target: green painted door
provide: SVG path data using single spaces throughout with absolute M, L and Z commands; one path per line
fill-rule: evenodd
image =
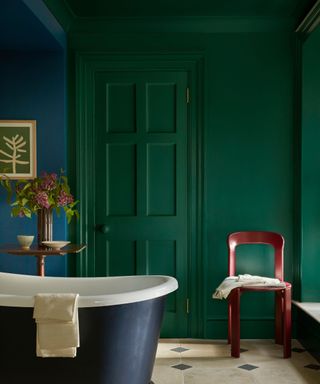
M 96 225 L 95 240 L 95 274 L 102 276 L 148 274 L 162 274 L 176 277 L 179 283 L 178 291 L 170 295 L 167 300 L 162 336 L 169 337 L 186 337 L 188 329 L 186 307 L 188 284 L 188 249 L 187 146 L 188 141 L 186 92 L 187 84 L 187 72 L 106 72 L 102 71 L 95 74 L 95 97 L 94 106 L 96 195 L 95 221 Z

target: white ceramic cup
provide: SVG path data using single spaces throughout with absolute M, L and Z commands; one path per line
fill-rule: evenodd
M 31 245 L 34 239 L 34 236 L 22 235 L 17 235 L 17 239 L 21 247 L 21 248 L 26 249 L 30 248 Z

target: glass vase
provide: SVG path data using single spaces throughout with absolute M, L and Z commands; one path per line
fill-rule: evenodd
M 38 246 L 42 246 L 42 241 L 52 241 L 53 214 L 52 209 L 41 209 L 37 212 L 38 216 L 37 231 L 38 235 L 37 236 Z

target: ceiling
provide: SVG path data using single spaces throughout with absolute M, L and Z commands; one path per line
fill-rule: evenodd
M 155 1 L 149 0 L 118 0 L 114 1 L 108 0 L 63 0 L 73 14 L 78 17 L 122 17 L 155 16 L 205 16 L 228 17 L 261 17 L 284 18 L 294 18 L 299 19 L 308 11 L 317 0 L 159 0 Z
M 54 37 L 52 35 L 39 19 L 22 0 L 1 0 L 0 9 L 0 51 L 44 51 L 60 50 L 61 48 Z
M 266 17 L 277 18 L 289 18 L 294 20 L 296 24 L 301 20 L 316 2 L 316 0 L 159 0 L 155 1 L 147 0 L 57 0 L 66 6 L 74 17 L 80 18 L 123 17 L 165 17 L 188 16 L 207 16 L 231 18 L 236 17 L 262 18 Z M 0 50 L 21 51 L 57 50 L 61 49 L 57 41 L 28 5 L 28 0 L 1 0 L 0 19 Z

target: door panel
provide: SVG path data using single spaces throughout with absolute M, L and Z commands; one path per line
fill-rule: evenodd
M 147 112 L 148 110 L 147 123 L 147 132 L 151 133 L 172 132 L 176 132 L 176 107 L 175 103 L 176 99 L 176 84 L 169 83 L 167 84 L 154 84 L 147 84 L 146 90 Z
M 95 97 L 94 110 L 95 140 L 96 206 L 95 215 L 96 227 L 103 225 L 104 231 L 96 231 L 95 275 L 103 275 L 161 274 L 175 276 L 179 283 L 179 290 L 168 297 L 164 322 L 162 336 L 186 337 L 188 327 L 186 309 L 188 282 L 188 247 L 187 172 L 187 106 L 185 98 L 185 92 L 187 84 L 187 72 L 141 72 L 137 71 L 132 73 L 98 72 L 95 78 Z
M 166 144 L 162 143 L 160 144 L 147 144 L 147 210 L 146 214 L 149 216 L 174 216 L 176 213 L 176 150 L 176 145 L 171 143 Z
M 136 110 L 135 105 L 135 99 L 136 93 L 134 84 L 115 84 L 106 84 L 106 112 L 108 112 L 105 117 L 106 119 L 106 128 L 107 132 L 111 133 L 115 133 L 136 132 L 136 123 L 135 114 Z M 123 106 L 119 109 L 119 105 Z
M 116 143 L 106 144 L 106 186 L 107 186 L 105 198 L 106 198 L 106 216 L 127 216 L 136 215 L 136 167 L 137 163 L 136 158 L 136 145 L 134 144 Z
M 107 241 L 106 246 L 107 252 L 105 262 L 105 276 L 114 276 L 133 275 L 137 274 L 136 268 L 137 264 L 136 257 L 136 241 L 121 240 L 123 241 L 115 240 Z M 121 255 L 121 263 L 119 263 L 119 255 Z

